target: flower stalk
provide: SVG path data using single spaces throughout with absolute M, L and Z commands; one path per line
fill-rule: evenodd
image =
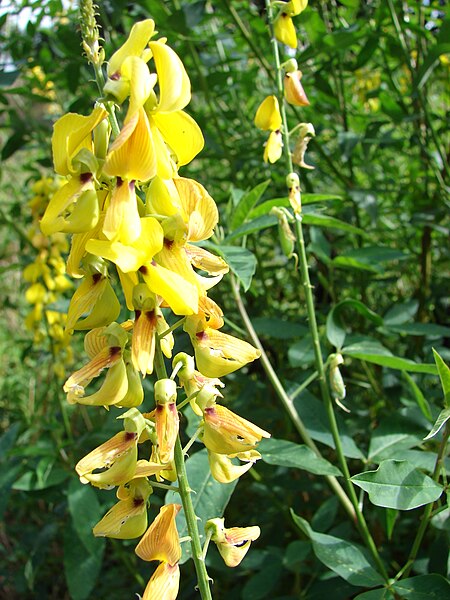
M 360 507 L 343 450 L 331 397 L 328 387 L 320 344 L 312 288 L 310 281 L 302 224 L 301 212 L 296 212 L 295 219 L 295 228 L 302 286 L 305 297 L 310 332 L 312 337 L 315 362 L 322 399 L 326 410 L 340 468 L 344 476 L 348 497 L 352 505 L 359 531 L 379 570 L 384 579 L 388 582 L 388 576 L 384 565 Z M 282 69 L 279 52 L 278 43 L 275 37 L 273 25 L 274 18 L 271 0 L 265 0 L 271 38 L 276 75 L 276 82 L 282 120 L 282 132 L 284 144 L 284 151 L 288 173 L 293 174 L 293 163 L 289 143 L 290 139 L 284 99 Z

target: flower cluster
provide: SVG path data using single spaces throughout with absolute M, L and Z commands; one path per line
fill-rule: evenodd
M 73 363 L 73 354 L 70 345 L 70 336 L 65 332 L 66 313 L 53 308 L 57 302 L 73 287 L 71 281 L 65 276 L 65 263 L 64 256 L 68 251 L 68 241 L 66 235 L 62 233 L 56 233 L 48 238 L 42 234 L 39 228 L 39 222 L 48 204 L 50 197 L 56 192 L 60 185 L 58 180 L 48 177 L 43 177 L 32 185 L 33 196 L 28 204 L 32 215 L 32 223 L 28 231 L 27 236 L 36 252 L 31 263 L 26 266 L 22 274 L 24 281 L 29 284 L 25 294 L 26 300 L 32 307 L 25 320 L 25 325 L 33 334 L 34 343 L 39 344 L 46 339 L 50 340 L 51 350 L 55 360 L 52 365 L 53 372 L 61 379 L 65 376 L 66 366 Z
M 144 560 L 160 562 L 144 593 L 144 598 L 175 598 L 178 592 L 180 547 L 174 521 L 179 505 L 167 505 L 147 530 L 147 507 L 155 484 L 178 479 L 174 451 L 179 431 L 176 376 L 199 420 L 200 438 L 208 450 L 212 474 L 219 482 L 233 481 L 249 469 L 260 456 L 255 445 L 270 434 L 219 404 L 221 378 L 259 357 L 260 352 L 248 343 L 220 331 L 224 323 L 222 310 L 207 294 L 229 270 L 225 261 L 197 245 L 212 236 L 218 221 L 218 208 L 204 187 L 195 180 L 179 176 L 178 169 L 192 160 L 203 147 L 203 136 L 196 122 L 184 110 L 191 98 L 190 81 L 181 60 L 163 38 L 157 39 L 153 19 L 135 23 L 125 44 L 109 58 L 103 102 L 97 103 L 89 115 L 66 114 L 55 123 L 52 143 L 55 171 L 66 180 L 52 197 L 40 223 L 43 234 L 72 233 L 72 241 L 66 271 L 80 281 L 68 308 L 66 331 L 87 330 L 83 346 L 89 359 L 63 384 L 69 403 L 103 407 L 127 408 L 120 417 L 125 428 L 81 459 L 75 467 L 81 481 L 103 489 L 117 488 L 117 502 L 94 528 L 94 535 L 125 539 L 142 538 L 135 551 Z M 154 407 L 144 414 L 137 408 L 145 401 L 141 378 L 153 373 L 160 352 L 171 359 L 174 341 L 169 314 L 181 315 L 184 329 L 191 340 L 195 357 L 182 353 L 174 357 L 172 378 L 160 377 L 154 384 Z M 103 57 L 92 35 L 84 46 L 94 64 Z M 117 124 L 111 105 L 125 106 L 122 127 Z M 122 296 L 133 318 L 119 322 Z M 89 387 L 103 376 L 102 384 Z M 116 293 L 115 284 L 120 284 L 121 294 Z M 141 448 L 147 458 L 138 457 Z

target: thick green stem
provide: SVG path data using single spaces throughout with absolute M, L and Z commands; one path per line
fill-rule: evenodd
M 197 581 L 202 600 L 211 600 L 212 598 L 209 583 L 210 579 L 207 572 L 198 530 L 197 521 L 191 497 L 191 489 L 189 485 L 180 438 L 178 435 L 175 445 L 174 454 L 174 459 L 177 475 L 179 491 L 190 538 L 193 559 L 197 576 Z M 159 379 L 163 379 L 167 378 L 167 373 L 159 342 L 157 339 L 155 358 L 155 369 Z

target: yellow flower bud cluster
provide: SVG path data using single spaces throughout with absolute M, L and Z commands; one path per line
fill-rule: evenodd
M 55 123 L 52 144 L 55 172 L 66 179 L 51 197 L 40 224 L 44 236 L 73 234 L 66 272 L 80 281 L 69 305 L 65 329 L 68 336 L 77 330 L 86 331 L 84 346 L 88 359 L 63 385 L 69 403 L 93 406 L 127 408 L 121 418 L 125 429 L 89 453 L 75 466 L 81 482 L 103 489 L 117 488 L 118 501 L 94 528 L 94 535 L 126 539 L 141 537 L 147 527 L 147 508 L 153 484 L 178 479 L 174 457 L 179 428 L 176 373 L 194 412 L 198 415 L 202 439 L 209 453 L 212 475 L 219 481 L 232 481 L 249 469 L 260 456 L 255 445 L 270 434 L 215 402 L 221 378 L 259 357 L 260 352 L 249 344 L 219 330 L 225 325 L 221 308 L 207 296 L 209 289 L 216 285 L 229 270 L 226 261 L 197 245 L 212 236 L 219 217 L 216 203 L 200 182 L 179 175 L 178 169 L 191 161 L 203 147 L 203 136 L 196 122 L 183 110 L 191 99 L 190 82 L 182 62 L 163 37 L 157 40 L 153 19 L 135 23 L 126 42 L 108 60 L 102 99 L 87 116 L 69 112 Z M 144 592 L 144 598 L 175 598 L 178 592 L 180 547 L 174 521 L 179 505 L 164 506 L 135 550 L 142 559 L 161 561 Z M 154 386 L 154 405 L 144 414 L 137 408 L 145 401 L 142 379 L 154 372 L 155 356 L 171 358 L 175 340 L 168 322 L 170 313 L 181 316 L 184 328 L 192 343 L 195 357 L 176 355 L 173 374 L 170 379 L 161 376 Z M 123 122 L 118 124 L 110 105 L 123 105 Z M 152 443 L 145 459 L 138 459 L 138 446 Z M 124 309 L 118 298 L 123 298 L 131 318 L 117 322 Z M 101 376 L 102 382 L 89 388 Z
M 39 221 L 47 206 L 50 198 L 60 187 L 60 180 L 48 177 L 43 177 L 30 186 L 34 195 L 28 203 L 32 216 L 32 223 L 27 232 L 27 236 L 36 251 L 31 262 L 23 269 L 22 276 L 28 286 L 25 293 L 25 299 L 32 307 L 25 319 L 25 327 L 33 333 L 33 340 L 35 345 L 41 345 L 47 339 L 50 344 L 50 351 L 55 358 L 52 367 L 53 371 L 59 378 L 63 379 L 66 373 L 66 367 L 73 363 L 73 353 L 70 344 L 70 337 L 65 331 L 66 313 L 56 309 L 57 303 L 66 297 L 68 291 L 72 289 L 72 283 L 65 275 L 65 259 L 69 246 L 65 235 L 59 232 L 47 238 L 40 232 Z

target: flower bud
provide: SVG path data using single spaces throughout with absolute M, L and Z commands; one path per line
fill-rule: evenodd
M 287 102 L 292 105 L 297 106 L 309 106 L 310 103 L 305 93 L 302 85 L 300 81 L 302 77 L 302 72 L 299 70 L 292 72 L 287 72 L 284 77 L 284 94 Z

